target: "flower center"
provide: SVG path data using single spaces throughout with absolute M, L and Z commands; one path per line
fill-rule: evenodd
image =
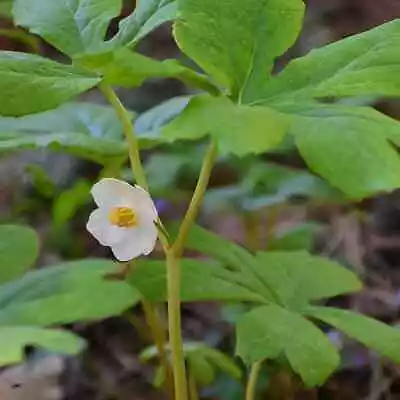
M 135 227 L 138 222 L 136 213 L 130 208 L 126 207 L 115 207 L 110 210 L 108 217 L 111 224 L 119 227 L 130 228 Z

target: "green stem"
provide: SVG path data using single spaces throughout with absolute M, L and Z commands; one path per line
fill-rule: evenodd
M 190 371 L 189 378 L 189 389 L 190 397 L 189 395 L 190 400 L 199 400 L 199 396 L 197 386 L 195 377 L 193 373 L 191 372 Z
M 187 400 L 187 384 L 185 363 L 184 359 L 182 338 L 181 331 L 181 310 L 180 290 L 181 282 L 179 260 L 171 248 L 166 254 L 167 260 L 167 282 L 168 304 L 168 317 L 169 337 L 174 374 L 175 400 Z
M 249 250 L 255 253 L 259 248 L 260 230 L 259 217 L 258 213 L 255 212 L 245 213 L 244 218 L 245 233 L 246 245 Z
M 259 374 L 261 369 L 262 363 L 260 360 L 252 365 L 248 380 L 246 391 L 246 395 L 245 400 L 253 400 L 255 399 L 256 391 L 256 387 Z
M 143 166 L 141 162 L 138 142 L 134 132 L 134 127 L 129 113 L 125 108 L 111 86 L 101 82 L 99 87 L 105 97 L 113 107 L 123 126 L 123 130 L 129 147 L 129 157 L 133 175 L 139 185 L 148 192 L 148 186 Z M 147 323 L 150 328 L 152 336 L 156 345 L 160 362 L 164 369 L 166 376 L 166 385 L 169 393 L 173 395 L 173 389 L 170 370 L 168 360 L 165 349 L 166 347 L 166 340 L 163 328 L 155 306 L 143 300 L 143 306 Z M 163 234 L 158 234 L 163 245 L 164 251 L 168 251 L 169 247 L 167 239 Z
M 142 302 L 143 309 L 148 326 L 149 325 L 152 337 L 153 343 L 155 343 L 160 362 L 165 374 L 165 389 L 169 396 L 171 400 L 174 398 L 174 389 L 172 377 L 172 373 L 168 359 L 165 345 L 167 341 L 166 335 L 161 323 L 161 319 L 157 309 L 154 305 L 144 300 Z
M 184 249 L 186 239 L 190 228 L 197 216 L 210 178 L 211 173 L 217 154 L 217 150 L 215 142 L 212 142 L 207 151 L 204 158 L 201 170 L 193 196 L 183 221 L 181 225 L 176 239 L 173 245 L 174 252 L 176 257 L 180 257 Z
M 104 96 L 113 107 L 117 115 L 123 126 L 123 130 L 129 147 L 129 157 L 133 175 L 139 185 L 148 192 L 148 187 L 144 169 L 141 162 L 139 150 L 139 144 L 134 132 L 134 128 L 130 114 L 123 105 L 113 89 L 106 83 L 102 82 L 99 87 Z

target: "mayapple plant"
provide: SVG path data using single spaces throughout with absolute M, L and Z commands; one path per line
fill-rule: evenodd
M 305 251 L 250 251 L 194 224 L 218 155 L 254 156 L 276 149 L 289 137 L 310 169 L 349 199 L 356 200 L 400 187 L 400 159 L 395 145 L 400 142 L 400 123 L 371 108 L 335 102 L 339 98 L 394 97 L 400 94 L 400 19 L 318 49 L 292 61 L 277 76 L 272 74 L 275 60 L 294 44 L 301 30 L 305 8 L 302 0 L 139 0 L 133 13 L 120 21 L 118 32 L 110 39 L 104 38 L 110 21 L 121 13 L 122 0 L 13 0 L 12 13 L 15 24 L 40 37 L 69 58 L 64 64 L 36 54 L 0 51 L 0 149 L 5 154 L 28 148 L 46 148 L 71 154 L 99 164 L 116 175 L 93 185 L 92 193 L 99 208 L 90 215 L 87 228 L 102 244 L 110 247 L 118 260 L 129 261 L 151 252 L 159 238 L 166 260 L 139 257 L 123 279 L 105 279 L 121 270 L 116 262 L 98 259 L 86 259 L 26 273 L 38 255 L 37 235 L 27 227 L 4 224 L 0 230 L 0 363 L 5 364 L 21 361 L 25 344 L 39 345 L 51 350 L 78 353 L 84 342 L 70 333 L 48 327 L 118 314 L 141 301 L 152 335 L 166 391 L 176 400 L 188 399 L 188 372 L 200 360 L 218 364 L 223 359 L 206 346 L 182 344 L 180 303 L 194 301 L 246 302 L 249 307 L 236 323 L 236 353 L 250 369 L 246 398 L 253 399 L 261 363 L 266 360 L 279 360 L 310 386 L 321 385 L 339 365 L 339 352 L 318 326 L 318 321 L 334 326 L 382 355 L 400 363 L 400 333 L 392 327 L 354 312 L 318 305 L 317 301 L 361 289 L 361 282 L 349 269 Z M 154 206 L 139 151 L 181 141 L 208 142 L 195 190 L 180 227 L 168 227 L 161 221 Z M 178 79 L 196 90 L 196 94 L 170 101 L 138 117 L 123 106 L 113 87 L 133 88 L 154 77 Z M 179 49 L 199 67 L 200 73 L 175 60 L 157 61 L 135 51 L 142 38 L 166 21 L 173 21 L 173 34 Z M 73 97 L 97 87 L 111 107 L 70 101 Z M 136 187 L 117 179 L 129 159 Z M 184 249 L 193 249 L 211 258 L 207 261 L 184 257 Z M 168 339 L 159 313 L 165 301 L 168 305 Z M 223 365 L 236 376 L 241 373 L 224 359 Z

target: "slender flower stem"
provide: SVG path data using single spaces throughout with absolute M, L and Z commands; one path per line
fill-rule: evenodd
M 148 326 L 149 325 L 152 336 L 153 342 L 155 343 L 160 361 L 160 363 L 164 371 L 165 375 L 165 388 L 171 400 L 174 399 L 174 390 L 172 372 L 168 361 L 168 357 L 166 351 L 166 345 L 167 340 L 165 331 L 162 326 L 160 317 L 157 309 L 154 305 L 144 300 L 142 302 L 143 309 Z
M 133 174 L 139 186 L 148 191 L 148 187 L 144 169 L 141 162 L 138 142 L 134 133 L 134 129 L 131 117 L 129 113 L 123 105 L 118 97 L 112 87 L 105 83 L 101 83 L 99 87 L 104 96 L 112 106 L 123 126 L 123 130 L 129 147 L 129 156 Z
M 183 221 L 181 225 L 176 239 L 173 245 L 173 249 L 176 257 L 180 257 L 184 249 L 186 238 L 190 228 L 197 216 L 210 178 L 211 173 L 217 154 L 217 150 L 215 142 L 212 142 L 209 147 L 205 155 L 201 170 L 193 196 Z
M 262 363 L 263 362 L 259 361 L 252 365 L 248 380 L 247 386 L 246 389 L 246 395 L 245 399 L 248 400 L 253 400 L 255 399 L 256 391 L 256 387 L 258 378 L 261 368 Z
M 172 360 L 174 372 L 175 400 L 187 400 L 187 384 L 185 363 L 183 351 L 183 346 L 181 332 L 181 313 L 180 288 L 181 282 L 179 260 L 171 248 L 166 254 L 167 260 L 167 281 L 168 303 L 168 317 L 169 336 Z
M 134 133 L 134 128 L 129 114 L 114 91 L 109 85 L 102 83 L 99 87 L 105 97 L 113 107 L 123 126 L 123 130 L 129 147 L 129 157 L 133 175 L 139 186 L 148 191 L 148 186 L 144 170 L 141 162 L 138 143 L 137 139 Z M 174 391 L 171 374 L 171 371 L 166 352 L 166 336 L 156 308 L 153 304 L 143 300 L 142 303 L 146 321 L 150 328 L 153 340 L 157 348 L 160 363 L 164 369 L 166 378 L 166 388 L 172 400 Z M 161 241 L 165 252 L 169 247 L 167 238 L 163 235 L 159 235 Z
M 184 249 L 186 238 L 189 231 L 190 227 L 197 217 L 209 180 L 211 172 L 217 153 L 216 145 L 213 142 L 208 149 L 204 159 L 203 164 L 193 196 L 186 214 L 179 230 L 177 239 L 171 248 L 166 237 L 159 228 L 159 237 L 166 255 L 167 271 L 168 313 L 168 318 L 169 336 L 174 376 L 175 400 L 187 400 L 188 396 L 186 371 L 183 350 L 181 331 L 180 292 L 181 279 L 180 274 L 179 259 Z M 100 89 L 105 97 L 113 107 L 116 113 L 123 125 L 123 128 L 129 148 L 129 156 L 133 174 L 138 184 L 147 191 L 148 189 L 145 173 L 140 158 L 138 142 L 134 134 L 134 128 L 129 114 L 113 90 L 109 85 L 102 83 Z M 159 332 L 153 332 L 153 337 L 158 337 L 160 340 Z M 156 222 L 162 227 L 161 221 Z M 159 353 L 160 358 L 163 353 Z
M 195 377 L 193 373 L 191 372 L 190 371 L 189 378 L 189 392 L 190 394 L 189 399 L 192 400 L 199 400 L 199 396 L 197 386 Z

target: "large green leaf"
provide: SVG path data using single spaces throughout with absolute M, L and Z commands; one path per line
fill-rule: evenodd
M 400 52 L 395 50 L 400 47 L 400 18 L 366 32 L 345 39 L 313 51 L 303 57 L 293 60 L 285 70 L 261 88 L 256 103 L 266 103 L 289 100 L 300 102 L 302 98 L 313 97 L 381 95 L 388 96 L 400 96 Z
M 0 287 L 0 325 L 35 325 L 44 326 L 104 318 L 118 314 L 134 304 L 139 300 L 139 293 L 122 281 L 106 279 L 107 275 L 117 272 L 118 264 L 105 260 L 92 260 L 88 259 L 47 268 L 29 273 L 19 280 L 11 282 Z
M 77 132 L 56 133 L 36 134 L 35 135 L 29 134 L 12 133 L 10 134 L 0 132 L 0 153 L 8 153 L 19 150 L 47 148 L 52 150 L 71 154 L 81 158 L 105 165 L 111 163 L 118 158 L 124 158 L 127 154 L 127 148 L 125 142 L 105 139 L 99 139 Z
M 139 1 L 134 12 L 120 22 L 118 34 L 111 40 L 116 45 L 124 45 L 131 46 L 135 45 L 145 36 L 162 24 L 175 18 L 177 14 L 177 5 L 175 0 L 147 0 L 143 1 Z
M 265 300 L 258 294 L 253 292 L 251 287 L 246 286 L 246 279 L 237 273 L 227 271 L 219 265 L 215 263 L 209 263 L 191 259 L 184 259 L 180 261 L 181 275 L 181 297 L 182 301 L 201 301 L 224 300 L 263 302 Z M 128 278 L 131 285 L 141 292 L 146 299 L 157 302 L 166 301 L 167 297 L 166 292 L 166 268 L 165 261 L 140 261 L 132 270 Z
M 234 270 L 237 274 L 231 273 L 230 278 L 238 282 L 246 285 L 265 300 L 270 301 L 278 300 L 271 287 L 266 286 L 265 282 L 261 281 L 257 275 L 257 263 L 252 254 L 239 245 L 222 237 L 197 225 L 193 225 L 190 229 L 186 241 L 186 248 L 197 251 L 210 256 L 221 262 L 230 271 Z M 176 231 L 176 227 L 172 227 L 172 231 Z
M 173 121 L 163 128 L 163 136 L 172 141 L 181 139 L 192 140 L 201 138 L 208 134 L 217 142 L 221 153 L 231 153 L 241 156 L 251 153 L 259 154 L 278 146 L 283 139 L 288 126 L 288 119 L 274 110 L 263 107 L 252 107 L 234 104 L 224 97 L 212 97 L 208 95 L 200 95 L 193 98 L 180 115 Z
M 198 225 L 192 225 L 188 233 L 186 240 L 186 248 L 188 249 L 197 251 L 206 255 L 209 255 L 220 261 L 232 269 L 239 271 L 249 263 L 253 262 L 253 257 L 249 252 L 239 245 Z M 176 230 L 176 226 L 172 226 L 172 231 Z
M 139 136 L 143 136 L 157 138 L 161 136 L 161 128 L 182 113 L 188 104 L 192 96 L 179 96 L 168 100 L 150 109 L 138 116 L 135 120 L 135 131 Z
M 261 252 L 256 254 L 258 276 L 265 281 L 268 286 L 273 288 L 283 305 L 294 310 L 300 310 L 304 308 L 309 301 L 330 297 L 345 293 L 357 291 L 361 288 L 361 284 L 357 277 L 349 270 L 334 262 L 321 257 L 313 256 L 304 251 L 298 251 L 296 252 Z
M 22 226 L 12 225 L 0 225 L 0 284 L 17 278 L 25 272 L 35 261 L 38 256 L 39 248 L 38 238 L 35 232 L 30 228 Z
M 206 78 L 187 68 L 180 64 L 175 60 L 158 61 L 134 52 L 126 48 L 121 48 L 111 51 L 88 54 L 76 57 L 75 61 L 81 66 L 87 69 L 95 71 L 101 74 L 107 83 L 124 87 L 131 87 L 140 86 L 146 79 L 153 78 L 177 78 L 190 81 L 200 81 L 200 85 L 206 81 Z
M 300 152 L 311 169 L 326 179 L 334 186 L 343 191 L 348 197 L 356 199 L 368 196 L 381 191 L 390 191 L 400 186 L 400 159 L 394 148 L 388 143 L 388 139 L 397 139 L 400 135 L 400 123 L 370 108 L 350 107 L 335 105 L 304 105 L 292 103 L 277 105 L 278 111 L 292 113 L 293 122 L 290 128 Z
M 275 305 L 270 305 L 255 308 L 240 318 L 237 327 L 237 354 L 241 356 L 246 363 L 250 364 L 268 358 L 278 358 L 282 353 L 286 356 L 293 370 L 299 374 L 307 385 L 312 386 L 320 384 L 335 370 L 339 362 L 339 355 L 330 341 L 322 332 L 309 321 L 297 314 L 291 312 Z
M 72 97 L 84 92 L 99 83 L 100 79 L 82 70 L 72 66 L 62 64 L 34 55 L 15 52 L 0 52 L 0 81 L 1 85 L 0 100 L 0 115 L 7 116 L 21 116 L 27 114 L 48 110 L 56 107 L 64 103 Z
M 0 117 L 0 154 L 23 149 L 31 149 L 48 147 L 52 149 L 61 151 L 103 164 L 107 164 L 114 159 L 119 158 L 123 159 L 128 155 L 121 124 L 112 108 L 89 103 L 78 102 L 66 104 L 53 110 L 17 118 L 5 117 Z M 151 143 L 147 140 L 141 140 L 141 146 L 146 146 Z
M 183 51 L 195 61 L 220 84 L 230 89 L 239 100 L 245 102 L 254 98 L 253 91 L 257 89 L 261 82 L 267 79 L 273 65 L 274 59 L 285 52 L 295 41 L 299 33 L 303 19 L 304 5 L 301 0 L 248 0 L 240 2 L 236 0 L 178 0 L 180 18 L 175 24 L 175 36 L 178 44 Z
M 336 308 L 322 307 L 310 307 L 307 311 L 308 315 L 319 319 L 326 323 L 334 326 L 339 329 L 352 338 L 361 342 L 370 348 L 400 364 L 400 334 L 399 330 L 381 322 L 347 310 L 341 310 Z
M 64 331 L 46 329 L 30 327 L 0 327 L 0 366 L 19 363 L 24 360 L 24 350 L 26 346 L 38 346 L 55 353 L 63 353 L 73 355 L 77 354 L 84 348 L 84 341 L 71 333 Z
M 14 14 L 15 24 L 28 28 L 31 32 L 39 35 L 63 52 L 71 55 L 95 49 L 102 45 L 107 28 L 111 19 L 117 16 L 120 12 L 122 5 L 122 0 L 39 0 L 33 1 L 29 0 L 14 0 Z

